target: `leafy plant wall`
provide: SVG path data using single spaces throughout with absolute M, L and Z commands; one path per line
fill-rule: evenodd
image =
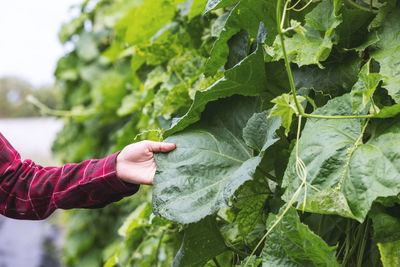
M 175 142 L 178 148 L 170 154 L 156 154 L 158 168 L 153 188 L 142 186 L 138 194 L 100 210 L 79 210 L 68 212 L 65 257 L 68 266 L 246 266 L 397 266 L 400 255 L 399 207 L 400 177 L 400 127 L 398 115 L 400 111 L 400 7 L 397 1 L 334 0 L 286 2 L 279 0 L 108 0 L 87 1 L 80 6 L 80 15 L 63 26 L 60 32 L 60 42 L 72 44 L 73 49 L 59 60 L 55 74 L 63 95 L 65 126 L 54 144 L 54 149 L 64 161 L 79 161 L 116 152 L 135 140 L 149 139 Z

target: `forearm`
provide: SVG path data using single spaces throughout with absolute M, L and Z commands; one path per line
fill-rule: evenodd
M 122 182 L 116 175 L 115 166 L 116 154 L 110 156 L 104 159 L 87 161 L 77 164 L 68 164 L 61 167 L 50 167 L 44 168 L 29 160 L 22 162 L 18 153 L 3 140 L 3 146 L 0 145 L 0 213 L 8 217 L 23 219 L 31 219 L 35 220 L 47 218 L 56 208 L 66 209 L 77 208 L 99 208 L 132 194 L 138 190 L 139 186 Z

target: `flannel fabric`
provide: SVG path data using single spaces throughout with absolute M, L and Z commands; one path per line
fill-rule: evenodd
M 8 217 L 19 219 L 26 219 L 37 220 L 46 218 L 57 208 L 63 209 L 80 208 L 101 208 L 112 202 L 118 201 L 124 197 L 134 194 L 139 189 L 139 185 L 125 183 L 116 176 L 116 159 L 118 152 L 103 159 L 95 159 L 89 160 L 76 164 L 67 164 L 61 167 L 43 167 L 36 164 L 30 160 L 21 161 L 20 155 L 5 138 L 0 132 L 0 213 Z

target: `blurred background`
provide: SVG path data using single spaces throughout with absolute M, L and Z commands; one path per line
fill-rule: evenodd
M 93 158 L 102 158 L 118 151 L 132 142 L 143 140 L 161 140 L 163 128 L 168 129 L 173 118 L 183 116 L 190 106 L 196 91 L 206 89 L 223 76 L 222 65 L 212 64 L 209 74 L 205 77 L 205 67 L 215 40 L 224 28 L 220 27 L 230 10 L 222 9 L 202 16 L 207 0 L 39 0 L 17 0 L 13 1 L 0 1 L 0 130 L 19 151 L 24 159 L 30 158 L 42 165 L 59 165 L 69 162 L 78 162 Z M 141 186 L 138 193 L 101 209 L 58 211 L 45 221 L 35 222 L 10 220 L 0 215 L 0 267 L 29 267 L 62 266 L 75 267 L 121 266 L 162 267 L 170 266 L 182 243 L 183 233 L 181 226 L 152 214 L 152 191 L 150 186 Z M 228 67 L 236 64 L 244 55 L 231 55 L 226 63 Z M 231 262 L 235 255 L 228 251 L 219 256 L 222 262 Z M 207 266 L 217 266 L 211 261 Z
M 62 25 L 76 15 L 77 11 L 73 6 L 81 2 L 80 0 L 40 0 L 36 1 L 24 0 L 16 1 L 0 1 L 0 131 L 20 153 L 23 159 L 32 159 L 38 163 L 47 166 L 60 164 L 50 151 L 57 132 L 61 130 L 64 122 L 53 117 L 41 116 L 39 110 L 26 100 L 27 95 L 32 95 L 48 107 L 55 109 L 60 106 L 60 93 L 55 87 L 54 73 L 58 59 L 71 49 L 68 45 L 62 45 L 58 39 L 58 33 Z M 44 221 L 19 221 L 0 216 L 0 267 L 17 266 L 61 266 L 60 259 L 61 249 L 63 242 L 61 224 L 56 224 L 60 217 L 56 214 L 49 219 Z

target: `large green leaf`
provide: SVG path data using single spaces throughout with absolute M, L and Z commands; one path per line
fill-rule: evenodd
M 342 22 L 341 17 L 336 15 L 333 1 L 322 1 L 310 12 L 305 17 L 306 23 L 304 27 L 306 31 L 303 36 L 297 33 L 290 37 L 285 36 L 285 45 L 288 55 L 292 58 L 292 62 L 296 63 L 300 66 L 313 64 L 317 64 L 322 67 L 319 61 L 323 61 L 327 59 L 331 51 L 333 45 L 332 36 L 334 29 Z M 273 51 L 269 52 L 273 56 L 273 60 L 278 60 L 283 58 L 283 52 L 279 36 L 278 35 L 273 45 Z
M 174 120 L 169 130 L 166 130 L 164 136 L 167 137 L 174 133 L 179 131 L 194 123 L 200 119 L 201 112 L 204 110 L 205 106 L 208 102 L 227 97 L 237 94 L 249 96 L 259 95 L 266 86 L 265 69 L 261 47 L 257 51 L 247 57 L 233 68 L 225 72 L 225 77 L 219 80 L 210 87 L 203 91 L 197 91 L 191 106 L 187 113 L 182 117 Z
M 347 49 L 356 47 L 360 45 L 364 44 L 368 37 L 367 31 L 367 27 L 373 18 L 373 14 L 364 10 L 348 8 L 344 6 L 341 12 L 343 21 L 337 28 L 337 32 L 339 40 L 338 45 Z
M 400 10 L 396 9 L 391 12 L 387 17 L 384 22 L 383 26 L 381 30 L 378 34 L 380 40 L 375 44 L 375 50 L 371 54 L 372 57 L 379 62 L 380 66 L 380 73 L 383 77 L 383 87 L 387 89 L 389 94 L 396 102 L 396 103 L 400 102 L 400 74 L 400 37 L 399 33 L 400 29 Z
M 284 266 L 292 267 L 311 266 L 339 266 L 336 260 L 335 253 L 336 247 L 329 247 L 323 239 L 314 233 L 305 225 L 301 223 L 298 215 L 295 209 L 291 208 L 282 219 L 270 233 L 266 239 L 262 254 L 263 262 L 263 267 Z M 271 215 L 267 223 L 269 228 L 277 218 L 277 216 Z
M 350 88 L 354 85 L 357 80 L 357 76 L 360 68 L 361 60 L 356 53 L 350 53 L 344 54 L 332 53 L 324 65 L 324 70 L 315 65 L 303 66 L 301 68 L 295 67 L 293 69 L 293 75 L 296 88 L 311 88 L 319 92 L 335 97 L 349 91 Z
M 316 193 L 313 187 L 323 191 L 334 187 L 343 194 L 351 211 L 344 209 L 343 201 L 332 202 L 332 206 L 325 205 L 323 200 L 319 201 L 313 198 L 313 211 L 326 214 L 338 214 L 348 218 L 351 213 L 360 223 L 364 220 L 375 198 L 397 195 L 400 191 L 398 180 L 400 169 L 400 123 L 379 126 L 382 130 L 378 132 L 362 145 L 361 131 L 363 120 L 357 119 L 336 120 L 332 119 L 308 119 L 299 142 L 299 156 L 306 166 L 307 170 L 307 182 L 314 187 L 307 185 L 307 194 L 311 195 Z M 314 114 L 333 115 L 340 115 L 351 114 L 352 108 L 349 94 L 329 101 L 327 105 L 317 110 Z M 285 201 L 289 201 L 301 183 L 296 172 L 296 154 L 294 150 L 290 157 L 287 170 L 284 177 L 283 186 L 287 187 L 284 197 Z M 304 190 L 301 191 L 299 199 L 303 199 Z
M 214 217 L 209 216 L 198 222 L 190 225 L 185 229 L 183 241 L 181 247 L 176 255 L 172 264 L 172 267 L 179 267 L 202 266 L 211 259 L 225 251 L 227 248 L 221 234 L 218 229 Z
M 251 116 L 255 111 L 257 99 L 237 96 L 210 104 L 202 116 L 202 120 L 181 132 L 169 137 L 164 141 L 176 143 L 177 147 L 173 152 L 166 154 L 159 154 L 155 157 L 158 168 L 154 179 L 153 196 L 153 212 L 170 220 L 185 224 L 197 221 L 206 216 L 214 213 L 224 206 L 236 189 L 246 181 L 251 179 L 262 157 L 253 157 L 251 149 L 247 147 L 242 136 L 242 131 Z
M 266 27 L 268 31 L 265 42 L 270 45 L 273 41 L 276 35 L 275 7 L 276 5 L 275 1 L 246 0 L 247 1 L 240 1 L 231 11 L 218 38 L 215 42 L 211 52 L 210 57 L 206 64 L 205 75 L 214 75 L 220 67 L 222 67 L 225 63 L 229 54 L 229 47 L 227 43 L 229 39 L 241 30 L 246 30 L 250 37 L 251 38 L 255 39 L 260 28 L 260 22 L 262 22 L 262 27 Z

